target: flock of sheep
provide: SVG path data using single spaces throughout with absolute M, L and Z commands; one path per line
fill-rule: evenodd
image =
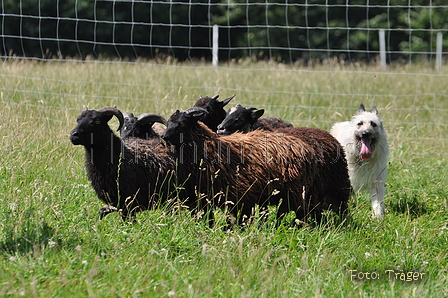
M 329 132 L 315 128 L 297 127 L 276 118 L 260 118 L 264 111 L 237 105 L 226 112 L 224 108 L 234 97 L 219 101 L 217 95 L 213 97 L 200 97 L 195 106 L 182 112 L 178 110 L 167 121 L 158 114 L 142 114 L 137 118 L 132 114 L 128 115 L 113 107 L 105 107 L 98 110 L 84 109 L 77 120 L 78 124 L 70 133 L 72 144 L 84 146 L 87 175 L 99 199 L 108 205 L 100 209 L 100 218 L 111 212 L 120 211 L 124 220 L 135 220 L 135 213 L 142 210 L 153 209 L 170 199 L 179 198 L 193 213 L 202 212 L 213 225 L 213 209 L 220 208 L 229 214 L 229 223 L 250 224 L 256 204 L 262 209 L 272 204 L 278 206 L 278 222 L 291 211 L 295 212 L 297 223 L 312 218 L 319 223 L 323 210 L 331 210 L 342 216 L 346 212 L 351 189 L 346 159 L 341 145 Z M 107 123 L 113 116 L 118 117 L 120 136 L 116 135 Z

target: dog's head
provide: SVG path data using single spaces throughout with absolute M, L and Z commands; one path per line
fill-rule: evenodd
M 357 112 L 353 118 L 352 121 L 355 127 L 354 133 L 357 140 L 361 158 L 365 160 L 370 158 L 374 151 L 379 138 L 384 130 L 382 121 L 379 117 L 377 108 L 373 107 L 370 111 L 366 111 L 364 106 L 365 105 L 361 104 Z

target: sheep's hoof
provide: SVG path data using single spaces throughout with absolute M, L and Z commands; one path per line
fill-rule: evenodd
M 118 211 L 118 209 L 117 208 L 113 206 L 107 205 L 99 210 L 99 214 L 100 220 L 104 218 L 107 214 L 112 213 Z

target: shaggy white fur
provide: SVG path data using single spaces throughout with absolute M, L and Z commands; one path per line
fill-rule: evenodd
M 351 121 L 336 123 L 333 127 L 330 132 L 341 144 L 344 148 L 347 161 L 351 184 L 355 192 L 360 191 L 366 191 L 370 193 L 372 202 L 373 216 L 381 219 L 384 209 L 385 184 L 387 176 L 387 161 L 389 153 L 389 146 L 386 133 L 383 124 L 378 115 L 378 111 L 375 106 L 369 111 L 365 111 L 364 105 L 361 104 L 357 113 L 353 116 Z

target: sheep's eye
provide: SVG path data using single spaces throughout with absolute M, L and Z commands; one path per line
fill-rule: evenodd
M 363 121 L 361 121 L 356 125 L 360 126 L 363 125 Z
M 376 127 L 378 125 L 372 121 L 371 123 L 372 127 Z
M 95 123 L 96 125 L 97 123 L 97 125 L 101 123 L 101 121 L 100 120 L 96 120 Z

